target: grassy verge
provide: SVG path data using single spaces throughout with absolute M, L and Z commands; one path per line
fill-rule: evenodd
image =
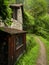
M 44 37 L 40 37 L 40 39 L 44 42 L 46 49 L 47 57 L 47 61 L 48 65 L 49 65 L 49 41 L 48 40 L 43 38 Z
M 36 65 L 36 63 L 38 55 L 39 50 L 39 46 L 35 41 L 34 37 L 30 34 L 28 34 L 26 38 L 27 38 L 27 50 L 25 54 L 16 62 L 16 65 Z

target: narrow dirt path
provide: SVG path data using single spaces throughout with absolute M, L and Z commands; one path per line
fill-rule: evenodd
M 39 54 L 40 52 L 39 57 L 37 60 L 37 65 L 47 65 L 46 60 L 46 52 L 44 44 L 37 36 L 36 38 L 36 42 L 38 42 L 40 46 Z

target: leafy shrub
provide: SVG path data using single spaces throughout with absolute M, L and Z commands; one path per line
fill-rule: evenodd
M 34 38 L 32 37 L 32 35 L 29 34 L 27 35 L 27 42 L 26 43 L 27 43 L 27 50 L 31 50 L 31 48 L 33 48 L 36 45 L 36 43 L 34 43 L 34 41 L 33 42 Z M 33 39 L 33 40 L 32 40 Z
M 7 20 L 7 17 L 10 23 L 10 20 L 11 20 L 11 13 L 12 12 L 11 9 L 9 8 L 9 1 L 8 0 L 0 0 L 0 15 L 2 17 L 2 22 L 5 22 L 5 20 Z M 6 21 L 7 22 L 7 21 Z
M 49 14 L 45 14 L 45 15 L 41 17 L 41 20 L 45 26 L 44 28 L 45 28 L 48 33 L 49 29 Z
M 24 12 L 24 19 L 23 26 L 24 30 L 27 30 L 29 32 L 33 32 L 33 28 L 34 22 L 34 18 L 26 12 Z

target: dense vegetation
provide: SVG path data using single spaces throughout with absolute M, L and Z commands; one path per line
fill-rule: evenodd
M 7 17 L 8 18 L 10 19 L 11 15 L 11 9 L 9 8 L 9 4 L 8 0 L 0 0 L 0 18 L 1 16 L 4 21 Z
M 34 0 L 29 0 L 29 1 L 27 0 L 27 5 L 24 4 L 24 7 L 26 7 L 26 8 L 24 8 L 24 14 L 26 14 L 24 15 L 24 29 L 35 34 L 40 35 L 44 37 L 47 38 L 47 36 L 49 36 L 48 32 L 49 33 L 49 14 L 48 14 L 48 4 L 47 4 L 47 0 L 36 0 L 34 1 Z M 30 28 L 28 28 L 29 26 Z M 26 2 L 26 1 L 25 1 Z M 28 7 L 27 7 L 28 6 Z M 29 16 L 28 16 L 29 15 Z M 26 25 L 26 26 L 25 26 Z M 30 26 L 29 25 L 30 25 Z M 30 30 L 30 31 L 29 30 Z
M 34 17 L 33 17 L 26 12 L 24 12 L 24 22 L 23 27 L 25 31 L 26 29 L 29 33 L 33 33 L 33 29 L 34 23 Z

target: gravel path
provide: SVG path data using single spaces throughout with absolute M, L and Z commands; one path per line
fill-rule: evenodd
M 46 60 L 46 52 L 44 44 L 37 36 L 36 41 L 39 43 L 40 47 L 40 51 L 39 54 L 40 52 L 39 57 L 37 60 L 37 65 L 47 65 Z

